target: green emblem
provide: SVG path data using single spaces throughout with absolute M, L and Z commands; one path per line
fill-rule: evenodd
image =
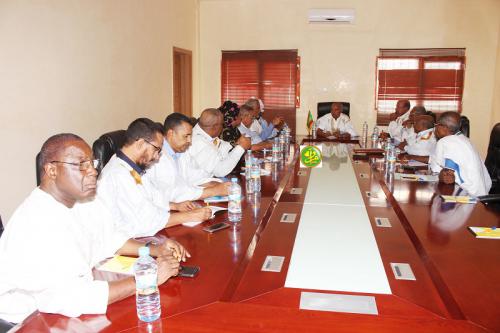
M 322 158 L 322 156 L 321 152 L 319 148 L 315 146 L 307 146 L 302 149 L 301 154 L 301 161 L 304 166 L 309 167 L 314 167 L 318 166 L 321 162 Z

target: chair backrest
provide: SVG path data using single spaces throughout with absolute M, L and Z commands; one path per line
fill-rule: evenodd
M 118 130 L 112 132 L 106 133 L 100 136 L 93 144 L 92 148 L 95 158 L 100 160 L 98 171 L 100 172 L 114 154 L 124 145 L 125 139 L 126 130 Z
M 40 173 L 41 169 L 40 160 L 40 152 L 36 155 L 35 159 L 36 177 L 36 182 L 37 186 L 39 186 L 41 181 L 41 177 Z
M 500 193 L 500 123 L 497 123 L 493 128 L 491 132 L 489 144 L 488 149 L 487 156 L 485 160 L 485 165 L 489 173 L 492 180 L 492 188 L 490 192 L 491 194 Z
M 461 116 L 460 119 L 460 131 L 461 131 L 463 135 L 467 136 L 469 139 L 470 135 L 470 123 L 469 119 L 465 116 Z
M 4 229 L 3 223 L 1 217 L 0 215 L 0 238 L 3 233 Z
M 331 109 L 331 105 L 335 102 L 319 102 L 317 105 L 317 119 L 318 119 L 326 114 L 330 113 Z M 350 103 L 346 102 L 337 102 L 342 104 L 342 113 L 347 114 L 345 115 L 350 116 Z

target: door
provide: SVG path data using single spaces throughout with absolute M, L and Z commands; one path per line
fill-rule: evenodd
M 192 51 L 174 47 L 173 50 L 173 98 L 174 112 L 178 112 L 190 117 L 192 116 Z

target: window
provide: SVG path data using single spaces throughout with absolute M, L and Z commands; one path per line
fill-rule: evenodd
M 265 106 L 265 115 L 268 120 L 275 115 L 282 115 L 290 128 L 295 131 L 295 111 L 300 105 L 299 93 L 300 89 L 299 82 L 300 59 L 297 55 L 297 50 L 265 50 L 261 51 L 223 51 L 221 67 L 221 102 L 232 100 L 240 105 L 251 97 L 257 97 L 262 99 Z
M 389 121 L 389 114 L 393 113 L 398 99 L 409 99 L 412 106 L 422 105 L 428 110 L 439 114 L 446 111 L 454 111 L 461 112 L 465 65 L 465 49 L 380 49 L 380 55 L 377 59 L 376 98 L 377 124 L 387 125 Z

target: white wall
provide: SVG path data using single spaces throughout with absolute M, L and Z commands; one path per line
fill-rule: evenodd
M 35 173 L 34 158 L 46 138 L 59 132 L 73 132 L 80 135 L 91 144 L 98 136 L 107 131 L 124 128 L 136 117 L 145 116 L 161 122 L 172 109 L 172 46 L 193 50 L 193 59 L 197 59 L 198 0 L 1 0 L 0 5 L 0 138 L 3 157 L 0 166 L 0 213 L 5 221 L 20 203 L 35 186 Z M 198 110 L 197 84 L 193 88 L 195 110 Z M 194 83 L 197 79 L 198 61 L 193 61 Z
M 370 125 L 374 124 L 376 117 L 374 110 L 375 88 L 375 61 L 379 48 L 428 48 L 465 47 L 467 59 L 463 105 L 463 113 L 470 118 L 472 139 L 481 152 L 485 154 L 490 130 L 500 16 L 500 1 L 493 0 L 315 0 L 200 0 L 200 105 L 201 108 L 220 105 L 220 68 L 221 50 L 282 49 L 298 49 L 301 57 L 301 107 L 297 112 L 297 130 L 305 134 L 307 110 L 315 113 L 317 101 L 351 101 L 352 118 L 359 131 L 363 121 L 367 119 Z M 307 23 L 307 11 L 311 8 L 353 8 L 357 11 L 355 25 L 312 25 Z

